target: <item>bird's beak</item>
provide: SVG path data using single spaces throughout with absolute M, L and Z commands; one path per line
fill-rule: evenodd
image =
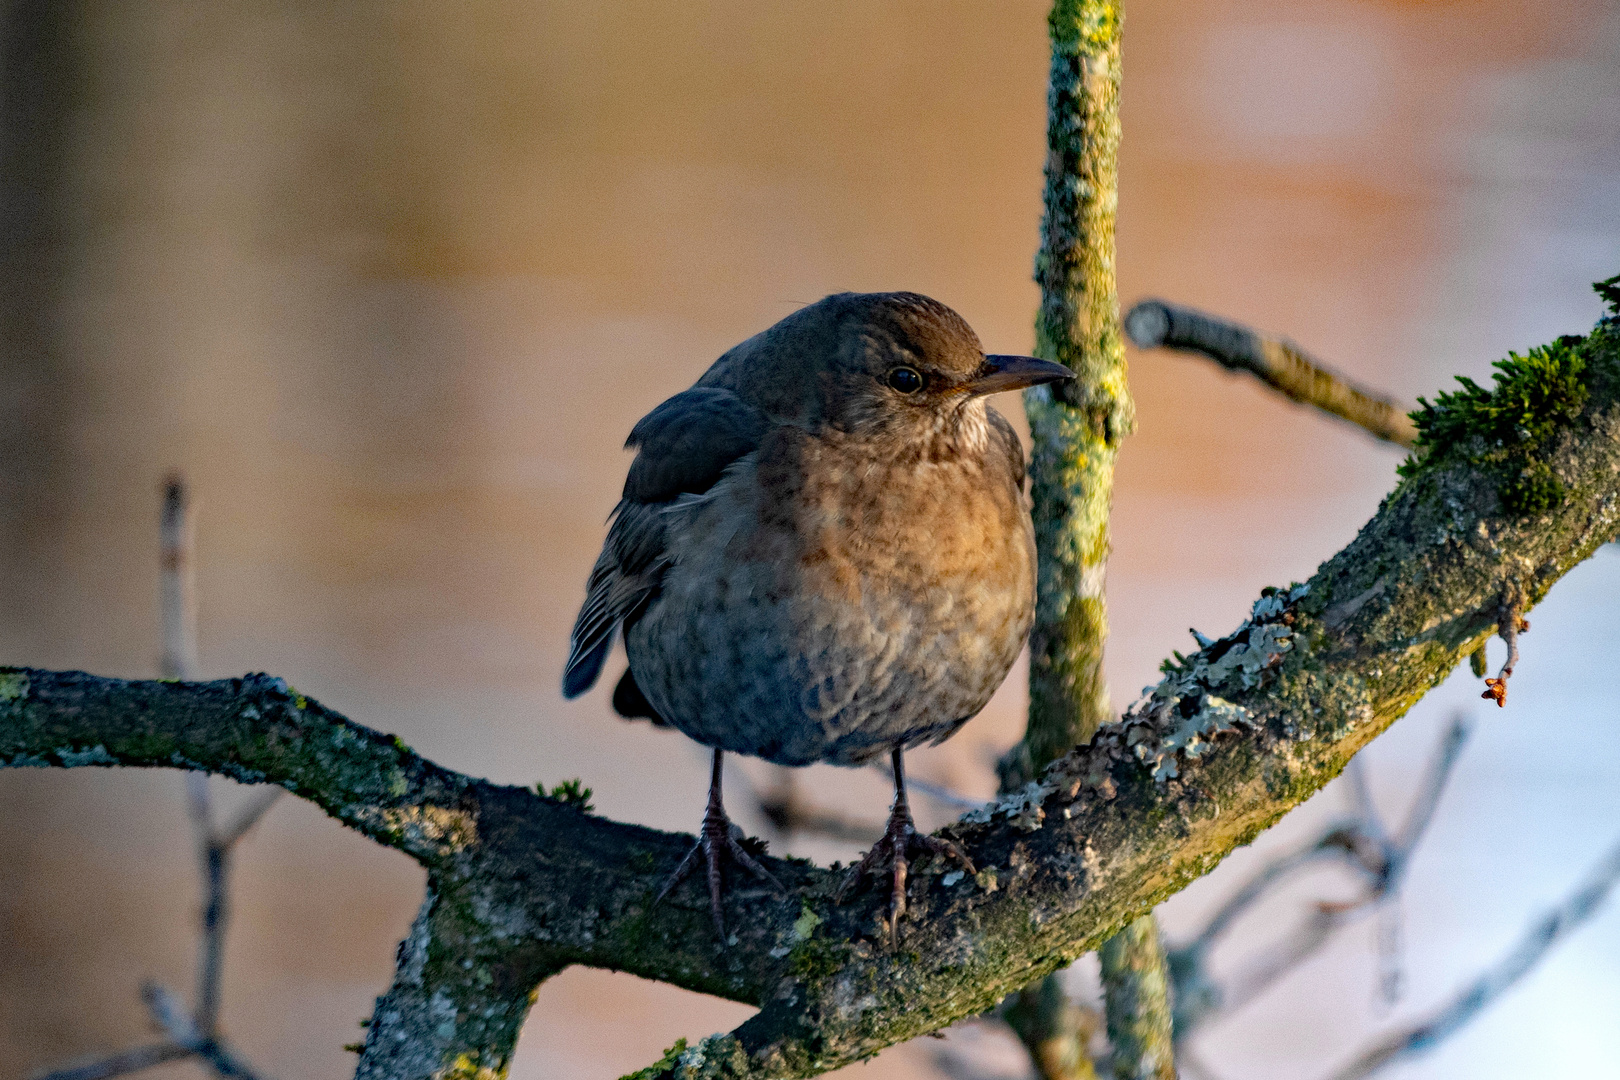
M 986 355 L 983 365 L 966 386 L 967 393 L 977 396 L 1021 389 L 1031 386 L 1075 378 L 1074 373 L 1063 365 L 1029 356 L 997 354 Z

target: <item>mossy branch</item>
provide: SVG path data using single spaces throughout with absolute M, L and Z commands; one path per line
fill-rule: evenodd
M 123 765 L 195 768 L 283 786 L 377 841 L 407 852 L 429 869 L 429 898 L 401 952 L 394 987 L 379 1004 L 360 1065 L 362 1077 L 495 1077 L 504 1070 L 535 985 L 570 963 L 616 969 L 760 1006 L 742 1027 L 671 1054 L 650 1076 L 753 1078 L 811 1076 L 979 1012 L 1087 951 L 1216 864 L 1339 773 L 1351 756 L 1448 675 L 1497 626 L 1504 594 L 1533 607 L 1559 578 L 1620 531 L 1620 323 L 1609 319 L 1588 338 L 1560 346 L 1578 354 L 1585 403 L 1574 416 L 1562 410 L 1527 452 L 1561 484 L 1558 504 L 1534 513 L 1509 507 L 1501 475 L 1472 439 L 1430 449 L 1356 538 L 1302 587 L 1268 591 L 1239 630 L 1170 665 L 1154 692 L 1026 788 L 950 827 L 982 872 L 969 878 L 926 860 L 917 866 L 900 948 L 882 946 L 883 897 L 870 892 L 834 905 L 835 876 L 800 861 L 769 862 L 794 895 L 785 902 L 740 880 L 731 892 L 736 941 L 722 948 L 709 931 L 705 896 L 694 886 L 653 907 L 654 890 L 683 854 L 689 838 L 604 820 L 525 789 L 497 786 L 444 769 L 265 676 L 208 683 L 133 682 L 27 669 L 0 669 L 0 764 L 61 767 Z

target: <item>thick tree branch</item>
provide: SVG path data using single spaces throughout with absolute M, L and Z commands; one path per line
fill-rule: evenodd
M 683 889 L 655 909 L 652 893 L 684 853 L 688 839 L 600 819 L 532 792 L 478 781 L 427 762 L 394 739 L 354 724 L 266 675 L 207 683 L 132 682 L 24 669 L 0 669 L 0 763 L 17 766 L 138 765 L 200 769 L 285 787 L 374 839 L 407 852 L 429 869 L 431 891 L 367 1041 L 362 1076 L 470 1076 L 504 1068 L 530 994 L 541 977 L 572 962 L 617 969 L 761 1006 L 739 1030 L 673 1054 L 650 1073 L 691 1077 L 793 1077 L 824 1071 L 976 1013 L 1076 958 L 1185 885 L 1317 790 L 1496 629 L 1504 595 L 1525 612 L 1563 575 L 1620 531 L 1620 326 L 1608 320 L 1588 340 L 1568 339 L 1505 372 L 1499 398 L 1452 405 L 1446 427 L 1351 545 L 1322 566 L 1307 587 L 1267 593 L 1239 630 L 1172 664 L 1154 692 L 1030 785 L 950 828 L 982 871 L 970 878 L 928 859 L 914 867 L 912 908 L 898 950 L 883 947 L 882 897 L 869 891 L 841 907 L 830 902 L 835 876 L 802 863 L 772 860 L 769 867 L 797 895 L 787 902 L 738 882 L 735 945 L 715 943 L 701 890 Z M 1521 376 L 1544 368 L 1578 380 L 1580 408 L 1521 395 Z M 1514 424 L 1536 436 L 1503 451 L 1491 409 L 1518 394 Z M 1527 475 L 1559 497 L 1527 511 L 1519 485 Z
M 1125 317 L 1124 327 L 1132 342 L 1140 348 L 1160 347 L 1205 355 L 1229 370 L 1247 372 L 1291 400 L 1309 405 L 1361 427 L 1378 438 L 1410 449 L 1415 443 L 1417 431 L 1408 414 L 1412 408 L 1358 384 L 1328 367 L 1285 338 L 1262 334 L 1247 327 L 1189 308 L 1152 299 L 1138 302 Z

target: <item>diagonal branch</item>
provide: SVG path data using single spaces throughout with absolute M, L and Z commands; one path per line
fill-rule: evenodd
M 835 876 L 801 862 L 768 862 L 796 896 L 787 902 L 747 885 L 733 892 L 735 943 L 722 947 L 708 930 L 707 902 L 694 886 L 653 907 L 654 890 L 684 854 L 689 839 L 601 819 L 533 792 L 479 781 L 426 761 L 392 738 L 355 724 L 266 675 L 207 683 L 134 682 L 28 669 L 0 669 L 0 763 L 48 766 L 138 765 L 205 770 L 286 787 L 358 831 L 416 857 L 429 871 L 429 896 L 402 950 L 394 986 L 379 1004 L 360 1064 L 361 1077 L 449 1077 L 505 1068 L 536 983 L 570 963 L 607 967 L 760 1006 L 739 1029 L 670 1055 L 649 1076 L 797 1077 L 831 1069 L 990 1007 L 1093 948 L 1310 796 L 1497 629 L 1500 597 L 1511 593 L 1533 607 L 1559 578 L 1620 531 L 1620 324 L 1608 320 L 1589 339 L 1565 339 L 1535 360 L 1579 378 L 1580 407 L 1556 410 L 1532 440 L 1499 452 L 1480 434 L 1431 443 L 1359 536 L 1301 587 L 1266 591 L 1238 630 L 1171 664 L 1153 692 L 1029 785 L 950 827 L 981 871 L 970 878 L 928 859 L 915 866 L 911 909 L 898 950 L 883 947 L 882 898 L 869 893 L 842 907 L 831 902 Z M 1530 512 L 1512 498 L 1516 460 L 1530 460 L 1560 497 Z M 1517 395 L 1524 362 L 1505 366 L 1498 394 Z M 1465 410 L 1450 430 L 1473 431 Z
M 1357 425 L 1382 440 L 1409 448 L 1416 443 L 1417 430 L 1409 416 L 1412 407 L 1358 384 L 1328 367 L 1285 338 L 1262 334 L 1247 327 L 1186 307 L 1152 299 L 1136 303 L 1125 317 L 1124 327 L 1132 342 L 1140 348 L 1159 347 L 1202 354 L 1229 370 L 1247 372 L 1291 400 L 1309 405 Z
M 1620 878 L 1620 843 L 1609 850 L 1574 892 L 1527 931 L 1509 954 L 1478 976 L 1451 999 L 1421 1020 L 1387 1035 L 1334 1075 L 1334 1080 L 1360 1080 L 1400 1060 L 1427 1051 L 1461 1029 L 1537 965 L 1547 952 L 1596 913 Z

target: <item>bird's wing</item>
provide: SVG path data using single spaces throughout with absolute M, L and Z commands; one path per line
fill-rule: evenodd
M 668 399 L 635 425 L 625 445 L 638 450 L 625 483 L 623 498 L 615 510 L 606 542 L 587 583 L 587 596 L 576 621 L 563 678 L 563 694 L 572 699 L 596 682 L 619 625 L 636 617 L 655 592 L 669 562 L 662 511 L 683 496 L 701 495 L 718 481 L 728 466 L 757 449 L 766 427 L 766 418 L 728 389 L 698 386 Z

